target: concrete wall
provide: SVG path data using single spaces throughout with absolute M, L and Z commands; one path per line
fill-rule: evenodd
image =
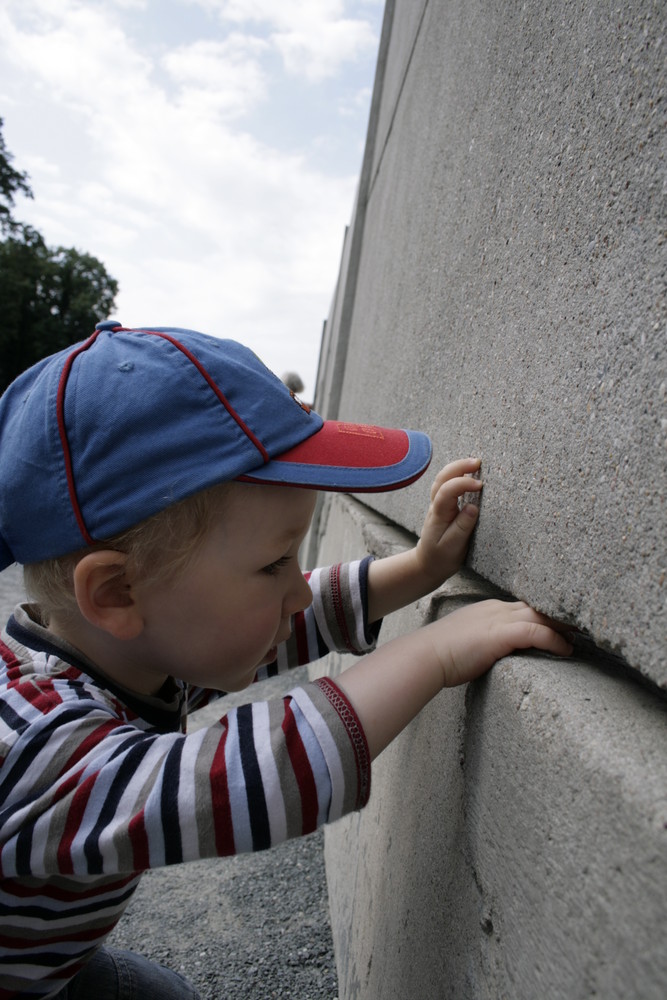
M 531 655 L 510 657 L 474 686 L 442 695 L 377 762 L 370 806 L 327 832 L 327 863 L 342 997 L 384 1000 L 413 998 L 663 998 L 667 993 L 667 721 L 665 497 L 667 440 L 664 4 L 660 1 L 483 3 L 479 0 L 388 0 L 365 158 L 331 314 L 325 328 L 315 407 L 326 416 L 423 428 L 435 441 L 434 471 L 452 456 L 481 455 L 485 485 L 478 528 L 466 570 L 438 596 L 385 622 L 384 639 L 499 588 L 583 629 L 581 653 L 567 664 Z M 320 560 L 411 543 L 423 517 L 428 481 L 392 495 L 325 499 L 310 554 Z

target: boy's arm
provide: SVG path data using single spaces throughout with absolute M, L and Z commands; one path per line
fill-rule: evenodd
M 368 589 L 369 621 L 371 623 L 433 591 L 463 566 L 469 540 L 478 518 L 478 507 L 468 503 L 459 511 L 458 501 L 465 493 L 482 490 L 482 482 L 472 476 L 480 469 L 480 460 L 472 458 L 451 462 L 439 472 L 431 488 L 431 500 L 419 541 L 414 548 L 397 555 L 374 561 L 369 568 Z
M 365 733 L 371 757 L 375 758 L 443 687 L 454 686 L 473 680 L 488 670 L 495 661 L 515 650 L 532 647 L 560 655 L 571 655 L 573 647 L 550 620 L 523 603 L 488 600 L 465 607 L 412 633 L 392 640 L 342 673 L 336 681 L 354 707 Z

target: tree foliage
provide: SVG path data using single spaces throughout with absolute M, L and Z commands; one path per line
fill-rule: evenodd
M 102 263 L 93 256 L 70 249 L 48 247 L 39 233 L 30 227 L 24 227 L 20 235 L 10 236 L 0 243 L 0 387 L 4 389 L 18 374 L 41 358 L 89 336 L 97 322 L 111 314 L 118 288 L 116 281 L 109 277 Z
M 87 337 L 94 329 L 95 323 L 108 317 L 113 310 L 119 284 L 107 272 L 103 264 L 91 255 L 63 247 L 49 248 L 40 233 L 32 227 L 16 222 L 12 215 L 15 194 L 20 191 L 31 196 L 26 174 L 13 169 L 0 130 L 0 230 L 5 236 L 0 242 L 0 392 L 18 375 L 39 359 Z
M 14 205 L 14 195 L 20 191 L 26 196 L 32 198 L 32 192 L 28 182 L 26 173 L 15 170 L 11 165 L 13 157 L 7 150 L 2 132 L 3 120 L 0 116 L 0 233 L 19 230 L 21 225 L 14 221 L 11 212 Z

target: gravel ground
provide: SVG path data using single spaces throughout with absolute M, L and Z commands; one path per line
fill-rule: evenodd
M 339 1000 L 328 907 L 323 856 L 323 834 L 319 832 L 262 853 L 201 862 L 148 872 L 108 943 L 131 949 L 182 973 L 197 987 L 203 1000 Z M 0 574 L 0 617 L 4 621 L 22 595 L 20 571 L 14 565 Z M 251 700 L 250 691 L 227 698 L 193 715 L 191 729 L 208 723 L 233 705 Z M 306 677 L 305 671 L 295 671 L 288 680 L 278 677 L 252 690 L 252 698 L 276 696 Z
M 324 880 L 321 832 L 263 853 L 224 860 L 199 862 L 146 873 L 126 913 L 109 940 L 112 945 L 129 948 L 184 974 L 201 993 L 202 1000 L 264 1000 L 279 998 L 297 1000 L 337 1000 L 338 994 Z

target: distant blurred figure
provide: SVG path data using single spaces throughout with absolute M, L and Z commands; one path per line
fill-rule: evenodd
M 297 394 L 303 392 L 305 386 L 299 374 L 295 372 L 287 371 L 281 375 L 281 381 L 293 392 Z

